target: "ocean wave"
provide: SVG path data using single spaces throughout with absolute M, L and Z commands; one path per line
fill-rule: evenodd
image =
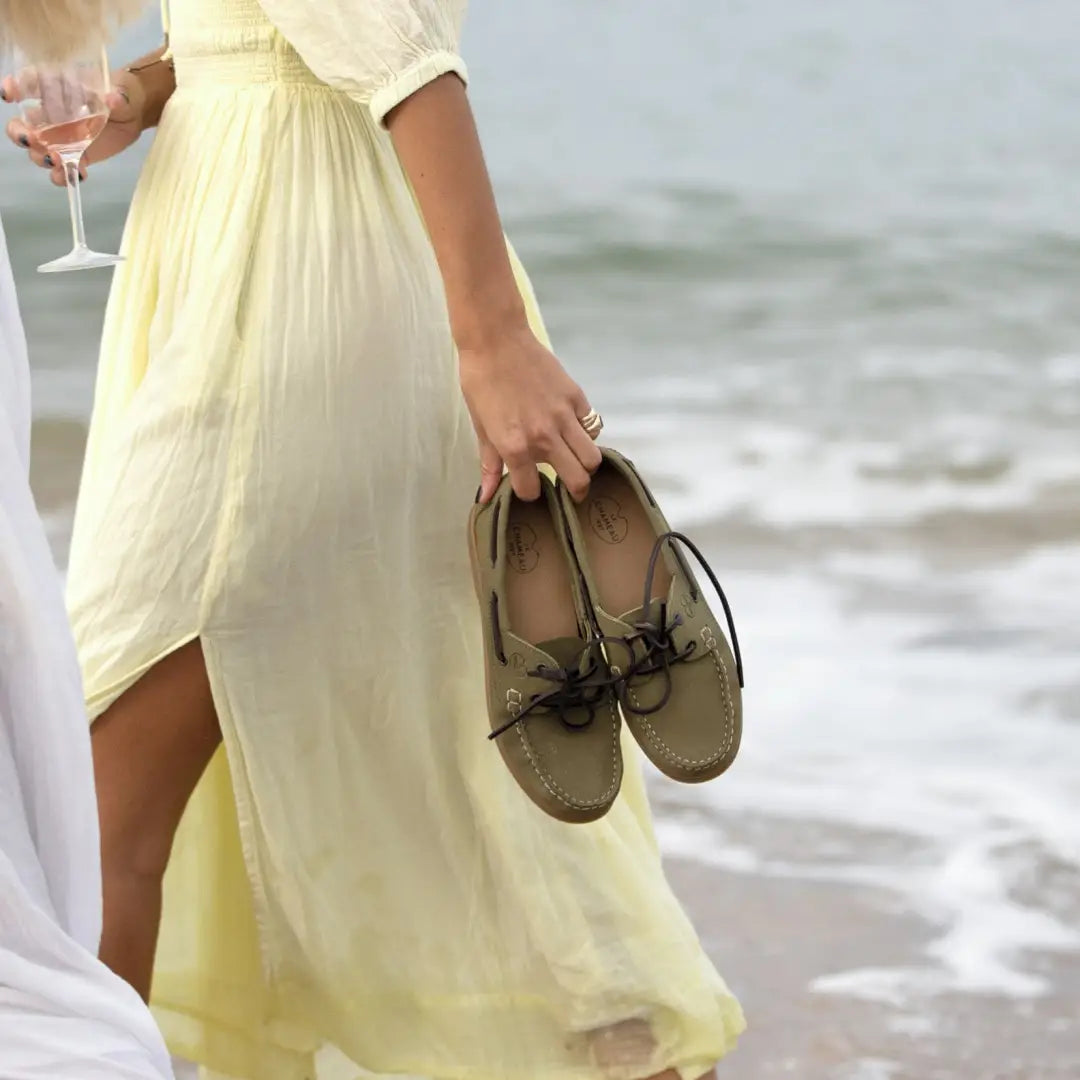
M 795 570 L 784 573 L 727 576 L 747 657 L 746 728 L 742 758 L 728 775 L 702 791 L 663 786 L 661 842 L 669 855 L 707 862 L 732 872 L 830 882 L 873 891 L 886 910 L 916 914 L 932 928 L 917 963 L 833 972 L 815 981 L 814 990 L 902 1003 L 952 992 L 985 993 L 1022 998 L 1042 995 L 1052 989 L 1047 974 L 1033 957 L 1042 952 L 1074 956 L 1080 948 L 1080 796 L 1073 764 L 1080 754 L 1080 727 L 1037 712 L 1026 704 L 1031 691 L 1075 673 L 1075 639 L 1042 642 L 1037 650 L 1004 651 L 990 662 L 978 645 L 937 651 L 926 644 L 935 627 L 952 618 L 950 613 L 878 611 L 870 594 L 855 608 L 844 601 L 833 577 L 813 579 Z M 1028 589 L 1051 609 L 1050 578 L 1071 555 L 1064 552 L 1006 571 L 986 572 L 967 584 L 976 597 L 987 591 L 986 605 L 969 616 L 976 625 L 991 622 Z M 918 585 L 932 594 L 945 578 L 924 574 Z M 1059 593 L 1056 614 L 1064 633 L 1069 602 Z M 1075 552 L 1065 590 L 1080 569 Z

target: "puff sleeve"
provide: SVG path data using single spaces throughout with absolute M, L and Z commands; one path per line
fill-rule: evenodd
M 458 52 L 460 33 L 467 0 L 259 0 L 265 13 L 319 79 L 336 89 L 346 93 L 369 109 L 376 124 L 382 125 L 392 109 L 435 78 L 452 71 L 467 83 L 467 69 Z

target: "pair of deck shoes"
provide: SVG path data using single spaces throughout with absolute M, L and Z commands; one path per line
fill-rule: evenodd
M 623 717 L 647 757 L 664 773 L 680 782 L 699 783 L 720 776 L 736 758 L 742 732 L 742 664 L 728 601 L 700 552 L 684 535 L 673 532 L 631 462 L 611 449 L 605 449 L 585 502 L 577 505 L 563 486 L 541 475 L 542 497 L 531 504 L 516 498 L 506 477 L 491 502 L 473 507 L 469 529 L 474 580 L 483 618 L 491 734 L 518 784 L 539 807 L 561 821 L 581 823 L 597 820 L 610 809 L 619 792 L 623 770 L 620 735 Z M 686 559 L 687 551 L 697 559 L 721 598 L 731 645 L 706 602 Z

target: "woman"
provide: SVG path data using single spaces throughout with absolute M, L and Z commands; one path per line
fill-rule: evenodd
M 164 919 L 154 974 L 154 1006 L 174 1051 L 226 1075 L 261 1080 L 330 1075 L 327 1054 L 377 1072 L 495 1080 L 699 1078 L 729 1051 L 743 1022 L 736 1003 L 712 968 L 663 877 L 639 775 L 600 825 L 570 828 L 547 818 L 524 799 L 486 736 L 482 646 L 463 533 L 480 463 L 481 499 L 492 496 L 505 464 L 521 497 L 538 495 L 537 461 L 549 461 L 580 498 L 600 457 L 580 424 L 591 405 L 548 349 L 530 291 L 504 243 L 456 52 L 462 0 L 173 0 L 174 72 L 158 53 L 118 80 L 130 104 L 98 152 L 110 152 L 162 117 L 135 199 L 109 310 L 71 560 L 69 597 L 87 688 L 101 806 L 107 920 L 102 957 L 148 996 L 164 888 Z
M 166 1051 L 149 1013 L 134 991 L 96 959 L 101 930 L 101 876 L 89 737 L 75 652 L 66 620 L 58 578 L 27 482 L 30 420 L 26 350 L 4 240 L 0 228 L 0 1075 L 6 1080 L 161 1080 L 171 1074 Z
M 171 1075 L 168 1056 L 148 1012 L 133 990 L 96 959 L 101 929 L 101 872 L 89 740 L 74 647 L 64 613 L 58 578 L 28 484 L 30 417 L 26 348 L 3 233 L 0 228 L 0 1075 L 6 1080 L 160 1080 Z M 12 41 L 31 52 L 61 54 L 90 34 L 101 34 L 106 16 L 117 12 L 89 0 L 3 0 L 0 4 L 0 44 Z

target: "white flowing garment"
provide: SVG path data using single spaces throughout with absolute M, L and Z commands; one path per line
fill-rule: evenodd
M 101 877 L 97 822 L 88 731 L 79 672 L 56 572 L 28 485 L 30 414 L 26 349 L 3 232 L 0 227 L 0 1080 L 161 1080 L 172 1075 L 166 1051 L 148 1011 L 133 990 L 96 960 L 101 927 Z

